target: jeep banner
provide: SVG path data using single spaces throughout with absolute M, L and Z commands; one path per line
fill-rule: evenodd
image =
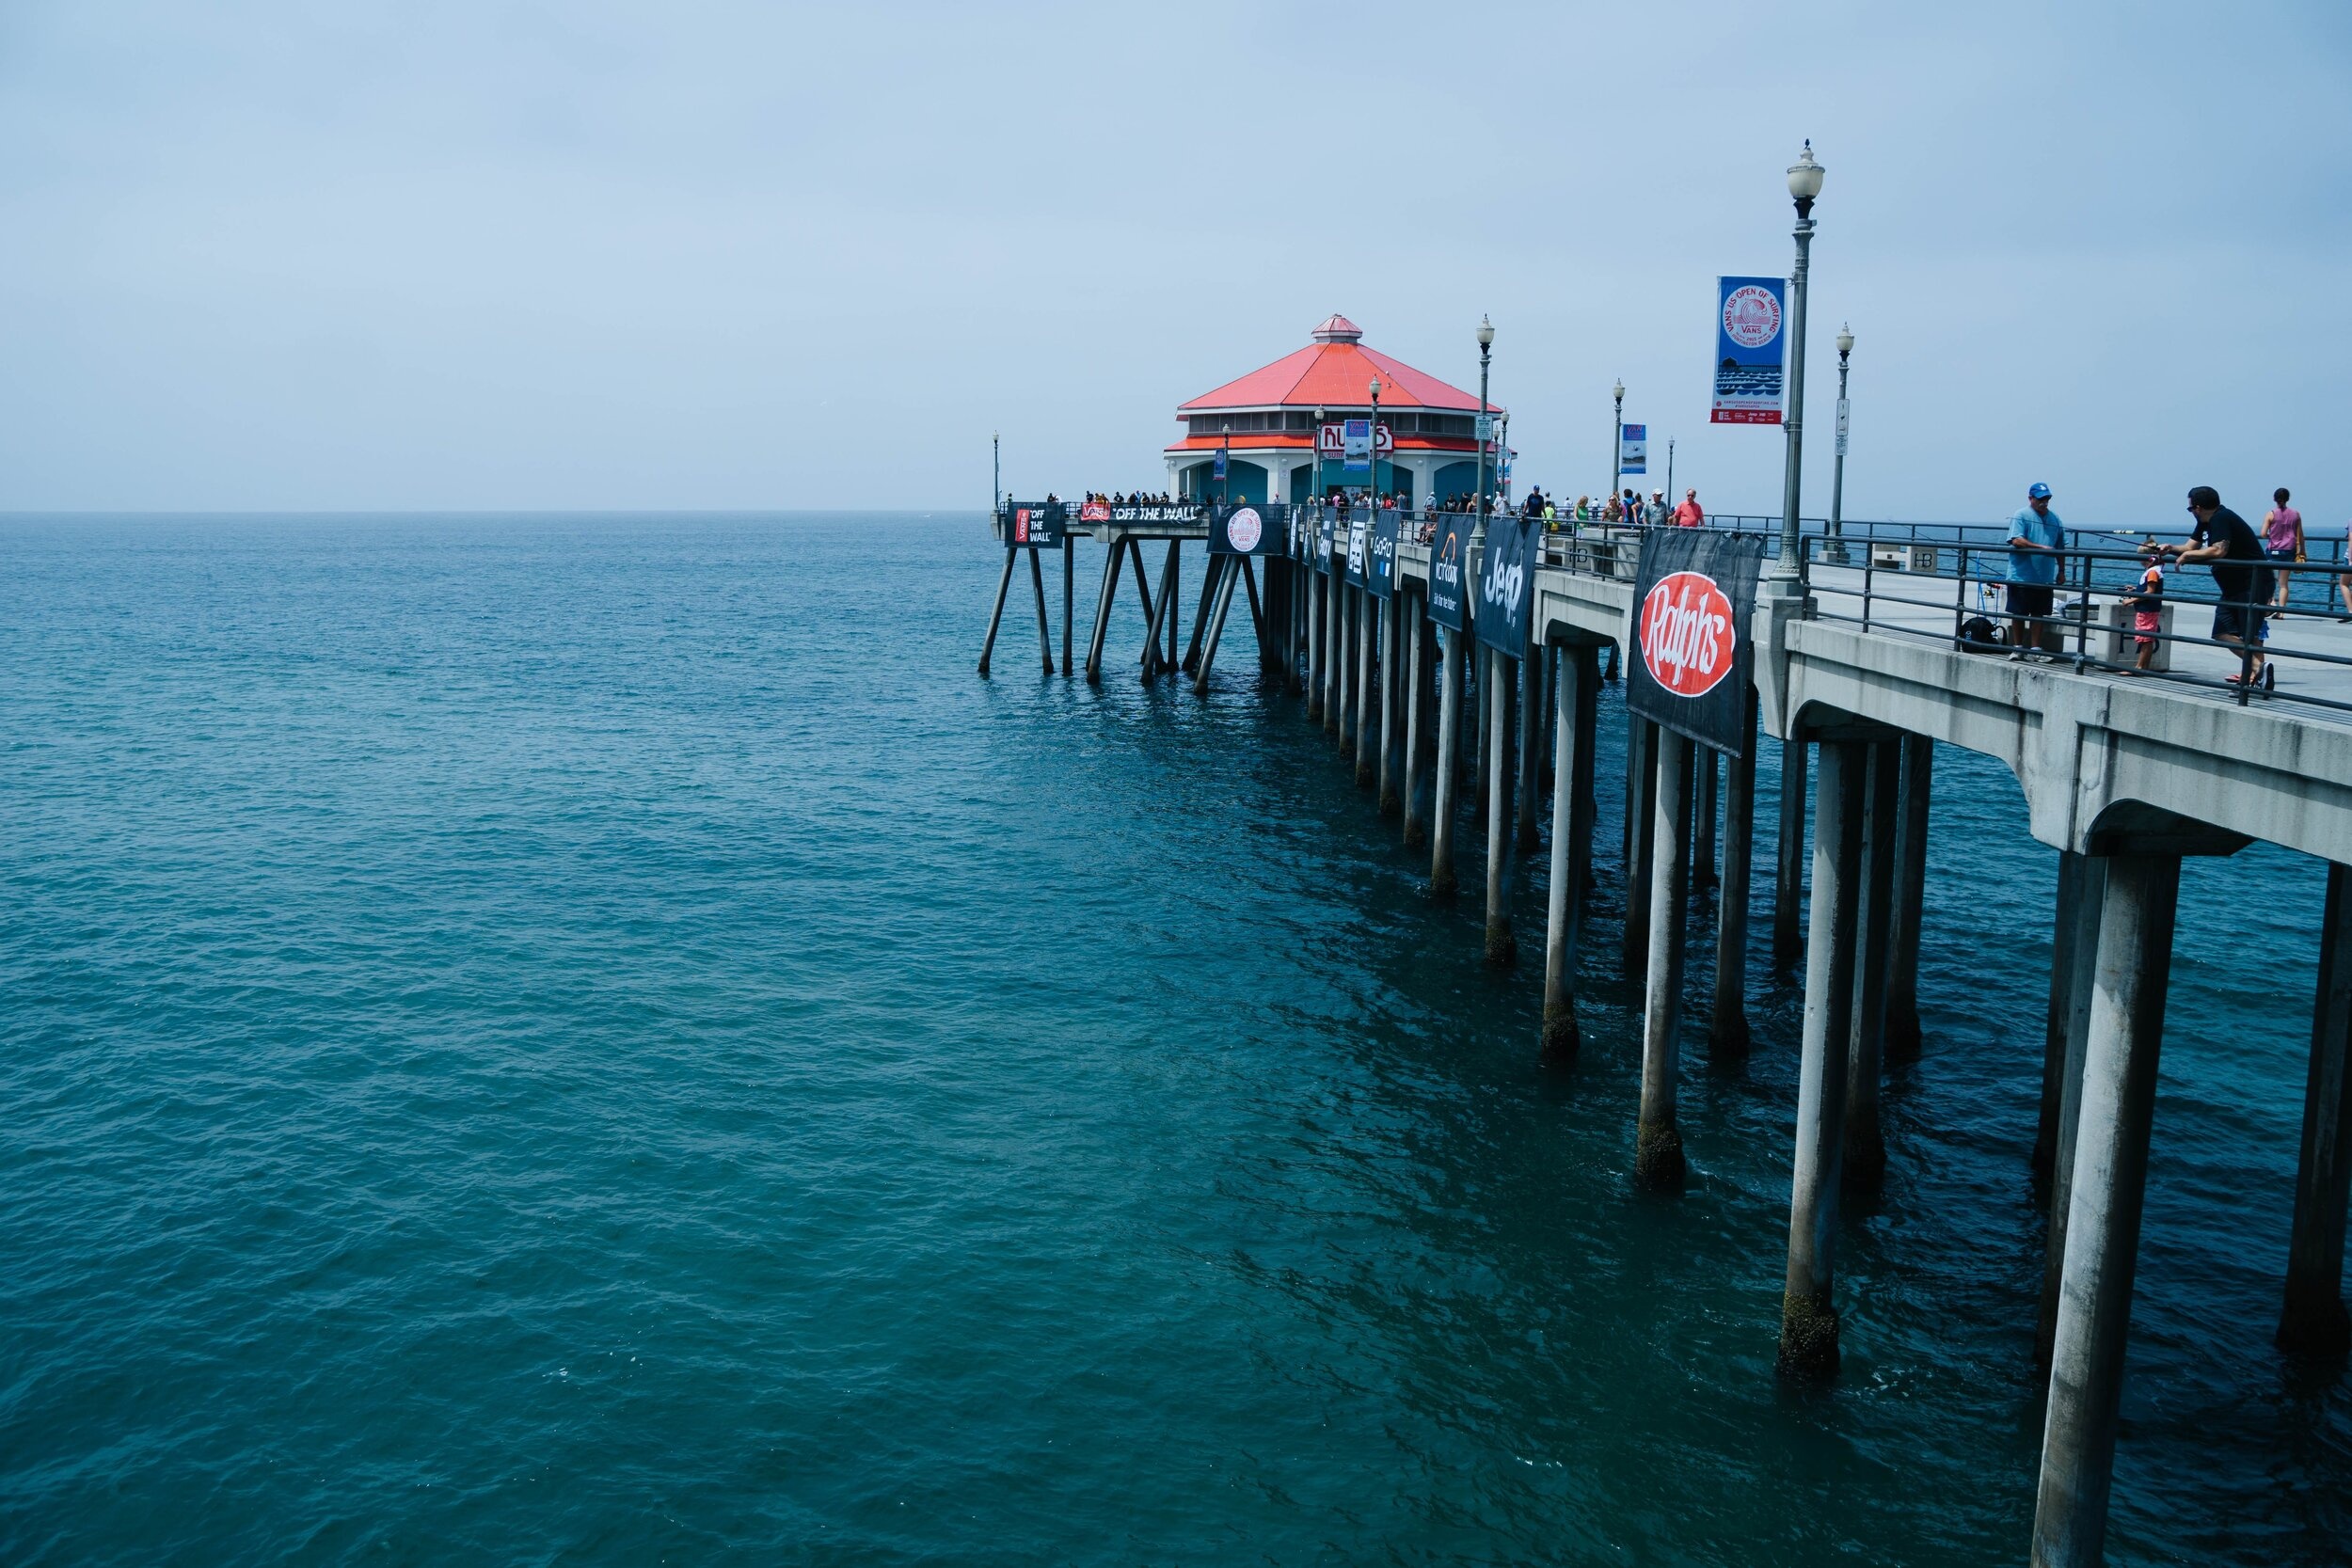
M 1475 518 L 1468 514 L 1440 514 L 1431 551 L 1427 591 L 1428 617 L 1438 626 L 1460 633 L 1470 628 L 1465 591 L 1466 563 Z
M 1473 623 L 1478 641 L 1488 648 L 1518 659 L 1525 655 L 1530 635 L 1537 521 L 1502 515 L 1488 516 Z
M 1629 711 L 1732 756 L 1745 755 L 1749 742 L 1746 696 L 1753 662 L 1751 627 L 1756 588 L 1766 542 L 1761 535 L 1733 535 L 1696 530 L 1653 529 L 1645 531 L 1634 603 L 1636 657 L 1628 662 L 1627 701 Z
M 1379 513 L 1371 533 L 1367 585 L 1375 598 L 1386 600 L 1392 597 L 1395 591 L 1397 548 L 1400 533 L 1400 515 L 1396 509 L 1386 509 Z
M 1266 556 L 1275 554 L 1281 536 L 1283 507 L 1278 504 L 1260 503 L 1216 507 L 1211 514 L 1207 548 L 1211 554 Z

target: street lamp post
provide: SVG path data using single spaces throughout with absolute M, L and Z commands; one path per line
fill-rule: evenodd
M 1319 503 L 1325 499 L 1323 479 L 1322 431 L 1327 420 L 1327 410 L 1319 404 L 1314 411 L 1315 434 L 1311 488 L 1312 499 Z
M 1614 406 L 1614 436 L 1613 441 L 1613 480 L 1609 496 L 1613 501 L 1618 497 L 1622 488 L 1622 404 L 1625 391 L 1622 381 L 1618 379 L 1613 388 Z M 1629 524 L 1635 520 L 1630 517 L 1622 517 L 1622 521 Z
M 1667 474 L 1668 483 L 1665 489 L 1667 503 L 1670 508 L 1678 504 L 1674 484 L 1675 441 L 1671 437 L 1668 443 L 1668 454 L 1669 458 Z
M 1371 419 L 1370 426 L 1371 449 L 1369 455 L 1368 501 L 1379 494 L 1377 485 L 1379 436 L 1378 407 L 1382 385 L 1376 374 L 1370 379 Z M 1368 504 L 1368 513 L 1376 509 Z
M 1483 315 L 1477 333 L 1480 354 L 1480 393 L 1478 423 L 1474 430 L 1478 445 L 1477 512 L 1473 529 L 1472 545 L 1483 544 L 1488 505 L 1487 483 L 1487 451 L 1490 418 L 1487 393 L 1490 350 L 1495 332 L 1486 317 Z
M 1823 183 L 1824 169 L 1816 162 L 1807 138 L 1798 163 L 1788 168 L 1786 181 L 1798 215 L 1794 228 L 1795 260 L 1791 282 L 1788 329 L 1790 336 L 1784 506 L 1780 553 L 1772 576 L 1788 581 L 1803 577 L 1799 522 L 1802 466 L 1802 435 L 1804 373 L 1806 296 L 1810 244 L 1815 225 L 1810 214 Z
M 1842 478 L 1848 442 L 1848 404 L 1847 389 L 1850 356 L 1854 341 L 1850 325 L 1843 324 L 1836 341 L 1839 362 L 1838 396 L 1834 441 L 1834 470 L 1833 492 L 1828 522 L 1829 543 L 1827 548 L 1828 559 L 1835 564 L 1847 564 L 1848 557 L 1842 535 Z

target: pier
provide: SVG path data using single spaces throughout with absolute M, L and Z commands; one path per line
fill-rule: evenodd
M 1934 747 L 1940 742 L 1999 760 L 2019 782 L 2032 838 L 2060 852 L 2036 1166 L 2046 1178 L 2049 1242 L 2036 1346 L 2048 1377 L 2031 1560 L 2072 1568 L 2102 1560 L 2182 861 L 2270 842 L 2328 863 L 2300 1158 L 2276 1338 L 2290 1354 L 2341 1358 L 2352 1345 L 2342 1279 L 2352 1148 L 2352 634 L 2312 616 L 2275 699 L 2233 687 L 2246 653 L 2182 629 L 2163 632 L 2164 673 L 2134 677 L 2114 613 L 2130 554 L 2110 542 L 2065 552 L 2075 604 L 2039 627 L 2047 653 L 2023 663 L 1987 654 L 1968 622 L 2000 555 L 1991 533 L 1933 540 L 1853 524 L 1844 539 L 1804 532 L 1794 558 L 1767 559 L 1746 625 L 1745 748 L 1727 757 L 1662 724 L 1629 717 L 1622 953 L 1645 998 L 1634 1175 L 1653 1191 L 1678 1190 L 1686 1161 L 1675 1113 L 1685 993 L 1686 899 L 1721 853 L 1716 978 L 1707 1034 L 1710 1052 L 1749 1050 L 1743 980 L 1755 863 L 1771 857 L 1775 967 L 1803 966 L 1804 1011 L 1778 1362 L 1784 1377 L 1819 1383 L 1839 1366 L 1836 1246 L 1842 1200 L 1875 1191 L 1886 1160 L 1878 1105 L 1884 1063 L 1917 1053 L 1918 947 Z M 1181 676 L 1205 691 L 1242 601 L 1266 692 L 1324 727 L 1373 805 L 1366 818 L 1429 850 L 1431 896 L 1455 897 L 1454 836 L 1466 815 L 1486 833 L 1486 961 L 1518 962 L 1508 880 L 1550 800 L 1540 1056 L 1565 1068 L 1579 1052 L 1575 987 L 1591 878 L 1598 689 L 1604 671 L 1640 658 L 1637 592 L 1646 531 L 1608 529 L 1549 536 L 1507 517 L 1286 505 L 1120 507 L 1067 503 L 1032 545 L 1014 538 L 1036 507 L 1009 505 L 996 523 L 1007 554 L 987 639 L 993 648 L 1020 553 L 1027 552 L 1046 673 L 1054 673 L 1041 553 L 1062 555 L 1064 677 L 1077 538 L 1105 546 L 1084 678 L 1104 679 L 1123 562 L 1136 572 L 1141 680 Z M 1769 850 L 1755 836 L 1755 757 L 1761 744 L 1780 746 L 1789 782 Z M 1185 651 L 1175 648 L 1185 545 L 1204 548 Z M 2211 610 L 2185 593 L 2165 624 Z M 1162 559 L 1155 590 L 1143 581 L 1149 544 Z

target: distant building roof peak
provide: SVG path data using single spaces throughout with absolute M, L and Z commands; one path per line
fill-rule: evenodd
M 1343 315 L 1334 313 L 1319 324 L 1311 336 L 1314 342 L 1357 342 L 1362 340 L 1362 330 Z

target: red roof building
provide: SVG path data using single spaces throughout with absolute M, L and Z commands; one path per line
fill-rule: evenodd
M 1214 455 L 1222 447 L 1229 451 L 1226 496 L 1257 501 L 1306 499 L 1343 483 L 1363 488 L 1367 475 L 1343 475 L 1337 437 L 1341 420 L 1371 415 L 1371 382 L 1379 379 L 1380 452 L 1371 487 L 1382 492 L 1402 491 L 1415 505 L 1474 492 L 1477 473 L 1476 396 L 1361 344 L 1362 330 L 1336 313 L 1314 328 L 1309 346 L 1180 405 L 1177 414 L 1186 433 L 1165 451 L 1174 490 L 1187 494 L 1215 494 Z

